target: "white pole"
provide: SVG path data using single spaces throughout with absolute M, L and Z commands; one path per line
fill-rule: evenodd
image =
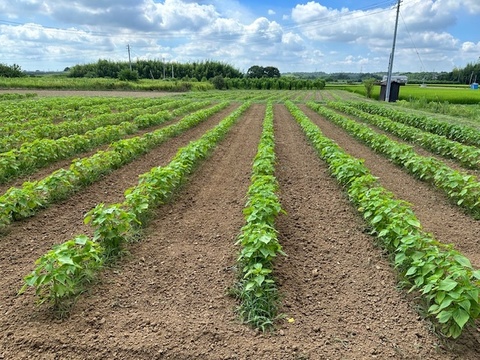
M 400 6 L 401 0 L 398 0 L 396 18 L 394 34 L 392 49 L 392 51 L 390 55 L 389 66 L 388 71 L 386 88 L 385 101 L 389 102 L 390 98 L 391 84 L 392 73 L 395 48 L 397 33 L 399 16 Z

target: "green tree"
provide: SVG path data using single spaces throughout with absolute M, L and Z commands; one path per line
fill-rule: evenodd
M 262 78 L 264 73 L 263 68 L 263 67 L 256 65 L 254 65 L 249 68 L 246 75 L 248 79 L 249 78 Z
M 0 77 L 6 77 L 10 78 L 17 77 L 23 77 L 27 75 L 21 70 L 21 69 L 20 65 L 16 64 L 11 65 L 11 66 L 4 64 L 0 64 Z
M 216 89 L 220 90 L 225 89 L 226 85 L 225 81 L 222 75 L 217 75 L 210 80 L 213 85 L 214 85 L 215 89 Z
M 279 69 L 275 67 L 269 66 L 264 68 L 264 73 L 266 77 L 271 78 L 279 78 L 281 75 Z
M 363 80 L 364 88 L 365 86 L 366 94 L 367 98 L 371 98 L 372 96 L 373 89 L 376 82 L 376 79 L 372 78 L 368 78 Z
M 126 69 L 124 69 L 120 71 L 118 75 L 118 78 L 123 81 L 136 81 L 140 78 L 139 77 L 138 71 L 134 70 Z

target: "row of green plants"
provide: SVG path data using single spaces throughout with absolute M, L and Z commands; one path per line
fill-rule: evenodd
M 18 101 L 6 101 L 0 102 L 0 112 L 2 120 L 0 128 L 3 134 L 8 134 L 21 129 L 28 129 L 35 126 L 48 123 L 58 123 L 64 121 L 77 121 L 85 117 L 98 115 L 105 112 L 125 109 L 126 103 L 132 103 L 132 99 L 119 98 L 97 97 L 70 97 L 46 97 L 44 98 L 37 98 Z
M 275 220 L 282 210 L 277 194 L 278 184 L 274 175 L 275 167 L 274 135 L 273 118 L 273 107 L 271 101 L 267 106 L 263 126 L 263 131 L 256 155 L 254 159 L 251 180 L 247 195 L 247 202 L 243 212 L 246 223 L 242 228 L 236 245 L 241 245 L 241 250 L 237 260 L 241 269 L 238 282 L 234 289 L 234 293 L 241 303 L 237 310 L 242 320 L 246 323 L 263 331 L 273 326 L 274 320 L 278 317 L 279 301 L 278 291 L 273 276 L 273 262 L 278 254 L 284 254 L 277 237 L 277 232 L 275 228 Z
M 164 167 L 156 167 L 139 177 L 138 185 L 125 191 L 125 202 L 108 205 L 100 203 L 85 215 L 85 222 L 93 226 L 93 238 L 86 235 L 79 235 L 64 243 L 56 246 L 37 260 L 35 269 L 24 278 L 25 283 L 18 293 L 22 293 L 29 287 L 33 287 L 39 303 L 49 303 L 57 313 L 63 314 L 67 312 L 76 296 L 80 294 L 94 277 L 96 272 L 106 263 L 111 263 L 120 257 L 125 251 L 126 244 L 137 238 L 140 229 L 147 224 L 153 209 L 169 201 L 172 195 L 195 169 L 201 160 L 207 157 L 233 125 L 248 108 L 251 103 L 245 103 L 197 140 L 180 149 L 170 163 Z
M 227 100 L 234 101 L 246 101 L 267 103 L 268 101 L 277 102 L 282 102 L 293 97 L 303 97 L 312 92 L 313 91 L 308 92 L 303 90 L 294 91 L 286 90 L 272 90 L 268 91 L 258 90 L 236 90 L 222 91 L 217 90 L 206 93 L 202 93 L 196 92 L 183 95 L 181 96 L 193 99 Z
M 480 146 L 480 133 L 478 129 L 473 128 L 457 124 L 453 124 L 445 121 L 441 121 L 424 115 L 409 113 L 390 108 L 391 107 L 381 106 L 373 103 L 365 102 L 359 102 L 355 101 L 347 104 L 369 113 L 383 116 L 395 121 L 399 122 L 422 129 L 428 132 L 447 137 L 449 139 L 470 145 Z
M 438 101 L 429 101 L 424 97 L 419 98 L 414 98 L 407 100 L 400 100 L 396 102 L 396 106 L 430 112 L 436 114 L 442 114 L 457 117 L 467 118 L 476 121 L 480 120 L 480 107 L 477 102 L 476 104 L 467 106 L 459 104 L 452 104 L 447 101 L 442 102 Z
M 58 124 L 48 123 L 35 126 L 31 126 L 27 129 L 19 130 L 1 138 L 0 141 L 0 152 L 5 152 L 15 148 L 19 147 L 24 143 L 40 139 L 50 139 L 54 140 L 72 135 L 80 135 L 92 130 L 109 125 L 118 125 L 125 121 L 130 121 L 135 117 L 146 111 L 153 112 L 170 109 L 186 104 L 187 102 L 174 101 L 171 99 L 163 99 L 159 100 L 149 100 L 132 103 L 129 109 L 124 112 L 116 112 L 112 113 L 110 107 L 94 107 L 101 108 L 101 112 L 96 114 L 98 116 L 90 117 L 85 117 L 76 121 L 64 121 Z
M 20 94 L 16 93 L 3 93 L 5 94 L 0 94 L 0 101 L 13 100 L 19 100 L 28 98 L 32 98 L 37 96 L 37 94 L 33 93 Z
M 105 151 L 101 150 L 89 157 L 73 160 L 69 169 L 59 169 L 41 180 L 23 183 L 22 188 L 11 187 L 4 195 L 0 196 L 0 229 L 8 226 L 11 222 L 32 216 L 39 210 L 58 200 L 64 199 L 75 191 L 96 181 L 103 175 L 128 163 L 159 145 L 168 139 L 177 135 L 205 120 L 212 115 L 228 106 L 229 102 L 224 102 L 207 109 L 201 110 L 187 116 L 178 122 L 164 128 L 132 138 L 120 140 L 111 144 L 109 150 Z M 171 119 L 174 115 L 168 117 L 164 116 L 155 117 L 155 115 L 143 115 L 144 118 L 150 118 L 150 123 L 160 124 Z M 208 102 L 190 103 L 198 107 L 204 107 Z M 184 113 L 193 110 L 192 106 L 188 106 L 182 109 Z
M 201 103 L 190 102 L 185 105 L 184 101 L 179 101 L 176 105 L 184 105 L 176 110 L 168 111 L 156 106 L 145 109 L 132 109 L 131 112 L 127 112 L 122 115 L 124 121 L 118 125 L 112 125 L 102 126 L 82 134 L 76 134 L 54 140 L 50 139 L 38 139 L 28 143 L 24 143 L 19 149 L 12 149 L 6 152 L 0 153 L 0 182 L 5 182 L 20 175 L 32 173 L 36 169 L 40 168 L 59 160 L 68 158 L 74 155 L 91 150 L 98 146 L 103 145 L 122 138 L 127 135 L 135 133 L 140 129 L 146 128 L 154 125 L 166 119 L 170 119 L 178 115 L 192 110 L 201 105 L 205 106 L 205 102 Z M 149 111 L 156 113 L 149 116 Z
M 167 81 L 158 79 L 152 80 L 146 79 L 142 79 L 138 81 L 125 81 L 117 79 L 107 78 L 75 78 L 44 76 L 40 77 L 10 78 L 0 78 L 0 88 L 5 89 L 10 89 L 15 88 L 31 90 L 33 93 L 35 89 L 42 90 L 48 89 L 63 90 L 98 90 L 107 91 L 111 90 L 122 91 L 151 91 L 174 92 L 203 91 L 212 90 L 214 87 L 209 81 L 197 81 L 174 79 Z
M 473 268 L 469 260 L 450 245 L 442 244 L 430 234 L 423 231 L 420 223 L 407 202 L 396 199 L 392 193 L 381 187 L 376 179 L 364 165 L 362 160 L 350 156 L 334 142 L 323 135 L 318 127 L 299 109 L 292 102 L 286 102 L 288 109 L 302 128 L 320 158 L 327 162 L 334 177 L 346 188 L 350 200 L 363 216 L 369 227 L 372 234 L 376 235 L 384 249 L 388 251 L 391 260 L 403 279 L 403 285 L 410 287 L 409 291 L 417 291 L 425 303 L 428 316 L 436 319 L 439 330 L 444 336 L 457 338 L 467 325 L 473 326 L 480 313 L 479 295 L 480 291 L 480 271 Z
M 374 150 L 385 155 L 389 158 L 396 164 L 402 166 L 417 178 L 432 184 L 436 187 L 444 191 L 451 200 L 466 210 L 476 219 L 480 219 L 480 185 L 475 176 L 452 169 L 440 161 L 434 158 L 421 156 L 416 153 L 410 145 L 402 144 L 392 140 L 388 136 L 377 133 L 367 126 L 345 117 L 321 105 L 311 102 L 306 104 L 312 109 L 331 121 L 340 126 L 353 136 L 363 141 Z
M 327 106 L 348 114 L 353 115 L 370 124 L 374 125 L 379 128 L 387 131 L 403 139 L 419 145 L 439 155 L 457 160 L 463 165 L 469 168 L 479 169 L 480 165 L 480 149 L 474 146 L 465 145 L 461 143 L 448 139 L 444 136 L 433 134 L 429 132 L 423 131 L 415 127 L 396 122 L 382 116 L 368 113 L 360 110 L 342 102 L 327 102 Z

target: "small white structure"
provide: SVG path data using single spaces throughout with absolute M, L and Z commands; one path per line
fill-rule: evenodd
M 395 82 L 403 84 L 406 84 L 408 79 L 408 77 L 406 76 L 392 75 L 391 78 L 391 82 Z M 382 81 L 382 83 L 386 83 L 388 79 L 388 76 L 386 75 L 384 75 Z

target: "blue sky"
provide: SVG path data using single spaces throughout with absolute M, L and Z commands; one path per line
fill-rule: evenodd
M 393 38 L 396 0 L 319 0 L 315 1 L 233 0 L 205 0 L 201 1 L 177 0 L 1 0 L 0 5 L 0 63 L 20 65 L 24 70 L 62 70 L 66 67 L 105 59 L 116 61 L 128 61 L 127 45 L 130 45 L 132 59 L 162 59 L 166 61 L 185 62 L 212 60 L 225 62 L 244 72 L 252 65 L 275 66 L 283 73 L 299 71 L 350 72 L 371 72 L 386 71 Z M 480 61 L 479 0 L 402 0 L 394 65 L 394 72 L 446 71 Z

